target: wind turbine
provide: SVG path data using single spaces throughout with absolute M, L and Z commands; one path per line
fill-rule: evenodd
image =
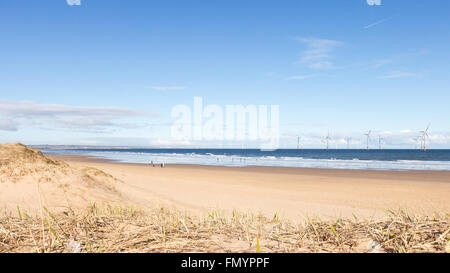
M 422 134 L 423 145 L 423 149 L 425 152 L 427 148 L 426 147 L 426 138 L 429 137 L 428 132 L 430 125 L 430 123 L 424 131 L 420 131 L 421 135 Z
M 297 149 L 300 149 L 300 136 L 298 136 L 297 139 Z
M 380 151 L 382 148 L 382 142 L 384 142 L 384 138 L 383 138 L 379 135 L 378 134 L 379 146 Z
M 349 149 L 351 140 L 351 138 L 349 137 L 346 138 L 347 145 L 347 149 Z
M 366 146 L 366 150 L 369 150 L 369 142 L 371 131 L 370 129 L 366 134 L 364 134 L 367 138 Z
M 328 130 L 328 133 L 326 137 L 325 138 L 326 146 L 326 150 L 329 150 L 329 146 L 330 134 Z

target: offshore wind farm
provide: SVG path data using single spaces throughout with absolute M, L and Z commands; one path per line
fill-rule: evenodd
M 146 164 L 153 163 L 220 166 L 238 167 L 255 166 L 313 168 L 376 170 L 450 170 L 450 150 L 442 149 L 431 149 L 426 151 L 414 149 L 311 149 L 280 149 L 273 151 L 262 151 L 258 149 L 220 149 L 206 148 L 200 149 L 178 148 L 174 149 L 154 148 L 78 148 L 74 147 L 69 149 L 56 149 L 46 148 L 41 150 L 49 155 L 54 154 L 80 155 L 91 157 L 96 157 L 117 162 Z
M 168 164 L 202 165 L 221 166 L 235 166 L 239 167 L 254 166 L 316 168 L 347 169 L 390 170 L 450 170 L 450 149 L 427 149 L 426 142 L 430 125 L 424 131 L 419 131 L 421 144 L 420 149 L 417 145 L 412 149 L 384 149 L 385 138 L 378 134 L 377 145 L 370 146 L 372 129 L 363 134 L 364 138 L 363 142 L 364 147 L 358 148 L 350 148 L 350 138 L 346 138 L 346 149 L 330 148 L 330 143 L 333 143 L 333 138 L 329 130 L 322 140 L 324 145 L 323 149 L 302 148 L 301 142 L 302 138 L 298 135 L 296 148 L 284 149 L 279 149 L 271 151 L 266 151 L 258 149 L 232 148 L 225 149 L 217 148 L 146 148 L 126 147 L 118 148 L 110 147 L 106 148 L 98 147 L 72 147 L 68 148 L 60 147 L 41 147 L 42 151 L 49 154 L 65 154 L 97 157 L 118 162 L 147 164 L 150 162 Z

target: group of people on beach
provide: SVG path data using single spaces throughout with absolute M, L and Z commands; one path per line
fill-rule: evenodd
M 158 163 L 160 164 L 156 164 L 156 165 L 160 165 L 161 168 L 164 168 L 165 166 L 165 164 L 163 163 Z M 152 164 L 152 167 L 155 167 L 155 164 L 152 160 L 150 163 L 151 166 Z

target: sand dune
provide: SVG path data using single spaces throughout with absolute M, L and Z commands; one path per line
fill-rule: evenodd
M 124 201 L 116 187 L 121 181 L 102 171 L 91 167 L 74 167 L 62 161 L 52 159 L 43 155 L 40 151 L 29 148 L 21 144 L 17 143 L 15 144 L 6 144 L 0 145 L 0 199 L 2 208 L 9 209 L 14 208 L 18 205 L 31 209 L 35 209 L 45 206 L 49 208 L 60 208 L 69 207 L 73 208 L 84 207 L 91 201 L 102 202 L 120 202 Z

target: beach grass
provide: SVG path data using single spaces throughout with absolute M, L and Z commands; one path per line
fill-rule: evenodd
M 202 217 L 194 217 L 166 207 L 161 207 L 145 210 L 129 207 L 109 205 L 100 206 L 93 203 L 83 211 L 70 209 L 53 213 L 43 206 L 42 212 L 33 216 L 24 209 L 17 206 L 17 216 L 12 212 L 3 212 L 0 218 L 0 252 L 80 252 L 84 253 L 119 252 L 251 252 L 255 253 L 274 252 L 383 252 L 394 253 L 417 252 L 449 252 L 450 231 L 449 214 L 436 214 L 430 217 L 415 217 L 400 211 L 388 211 L 385 218 L 377 220 L 337 219 L 323 221 L 316 217 L 310 217 L 304 221 L 294 222 L 280 219 L 277 214 L 271 219 L 255 214 L 233 211 L 232 217 L 217 209 L 209 211 Z

